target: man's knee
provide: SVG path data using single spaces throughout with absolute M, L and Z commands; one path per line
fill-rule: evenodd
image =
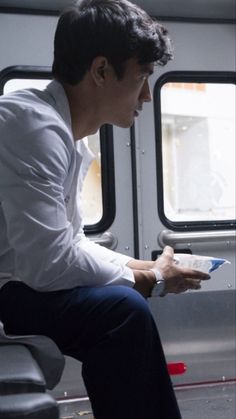
M 131 312 L 138 315 L 139 313 L 150 316 L 150 312 L 148 304 L 144 297 L 134 289 L 126 286 L 120 285 L 122 286 L 111 286 L 107 295 L 108 301 L 110 300 L 111 304 L 114 303 L 114 308 L 122 308 L 123 312 L 127 313 Z
M 132 288 L 122 286 L 118 287 L 113 287 L 117 289 L 115 290 L 116 298 L 118 298 L 118 302 L 114 308 L 113 314 L 116 318 L 117 314 L 120 319 L 120 325 L 124 327 L 124 329 L 130 330 L 131 335 L 137 334 L 142 335 L 146 330 L 150 333 L 154 323 L 153 320 L 148 303 L 147 302 L 142 295 Z

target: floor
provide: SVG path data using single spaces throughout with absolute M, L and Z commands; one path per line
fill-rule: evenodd
M 235 401 L 236 387 L 236 383 L 222 383 L 215 385 L 209 385 L 176 389 L 176 393 L 183 419 L 236 419 L 236 406 Z M 64 401 L 59 402 L 60 412 L 61 414 L 60 419 L 74 419 L 76 418 L 93 419 L 91 408 L 88 398 Z M 124 414 L 124 419 L 129 419 Z

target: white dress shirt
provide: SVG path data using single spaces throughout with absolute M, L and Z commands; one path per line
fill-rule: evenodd
M 23 90 L 0 97 L 0 271 L 11 274 L 38 291 L 49 291 L 72 288 L 78 286 L 97 286 L 123 284 L 133 287 L 134 279 L 132 270 L 126 265 L 131 258 L 100 246 L 86 238 L 83 232 L 83 226 L 78 194 L 80 194 L 84 177 L 93 157 L 85 142 L 81 139 L 75 143 L 72 135 L 69 105 L 63 87 L 57 82 L 53 80 L 43 92 L 33 89 Z

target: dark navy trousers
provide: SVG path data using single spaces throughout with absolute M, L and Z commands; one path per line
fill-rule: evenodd
M 79 287 L 69 290 L 50 292 L 37 292 L 20 282 L 10 281 L 0 290 L 0 315 L 7 334 L 36 334 L 45 335 L 53 339 L 63 353 L 82 361 L 82 372 L 84 380 L 96 419 L 181 419 L 181 417 L 167 369 L 162 347 L 156 327 L 147 302 L 141 295 L 132 288 L 121 286 L 91 287 Z

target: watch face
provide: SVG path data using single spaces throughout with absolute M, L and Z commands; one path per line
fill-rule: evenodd
M 157 281 L 153 288 L 151 296 L 153 297 L 157 296 L 161 296 L 164 295 L 165 286 L 165 282 L 164 280 L 160 280 L 158 281 Z

